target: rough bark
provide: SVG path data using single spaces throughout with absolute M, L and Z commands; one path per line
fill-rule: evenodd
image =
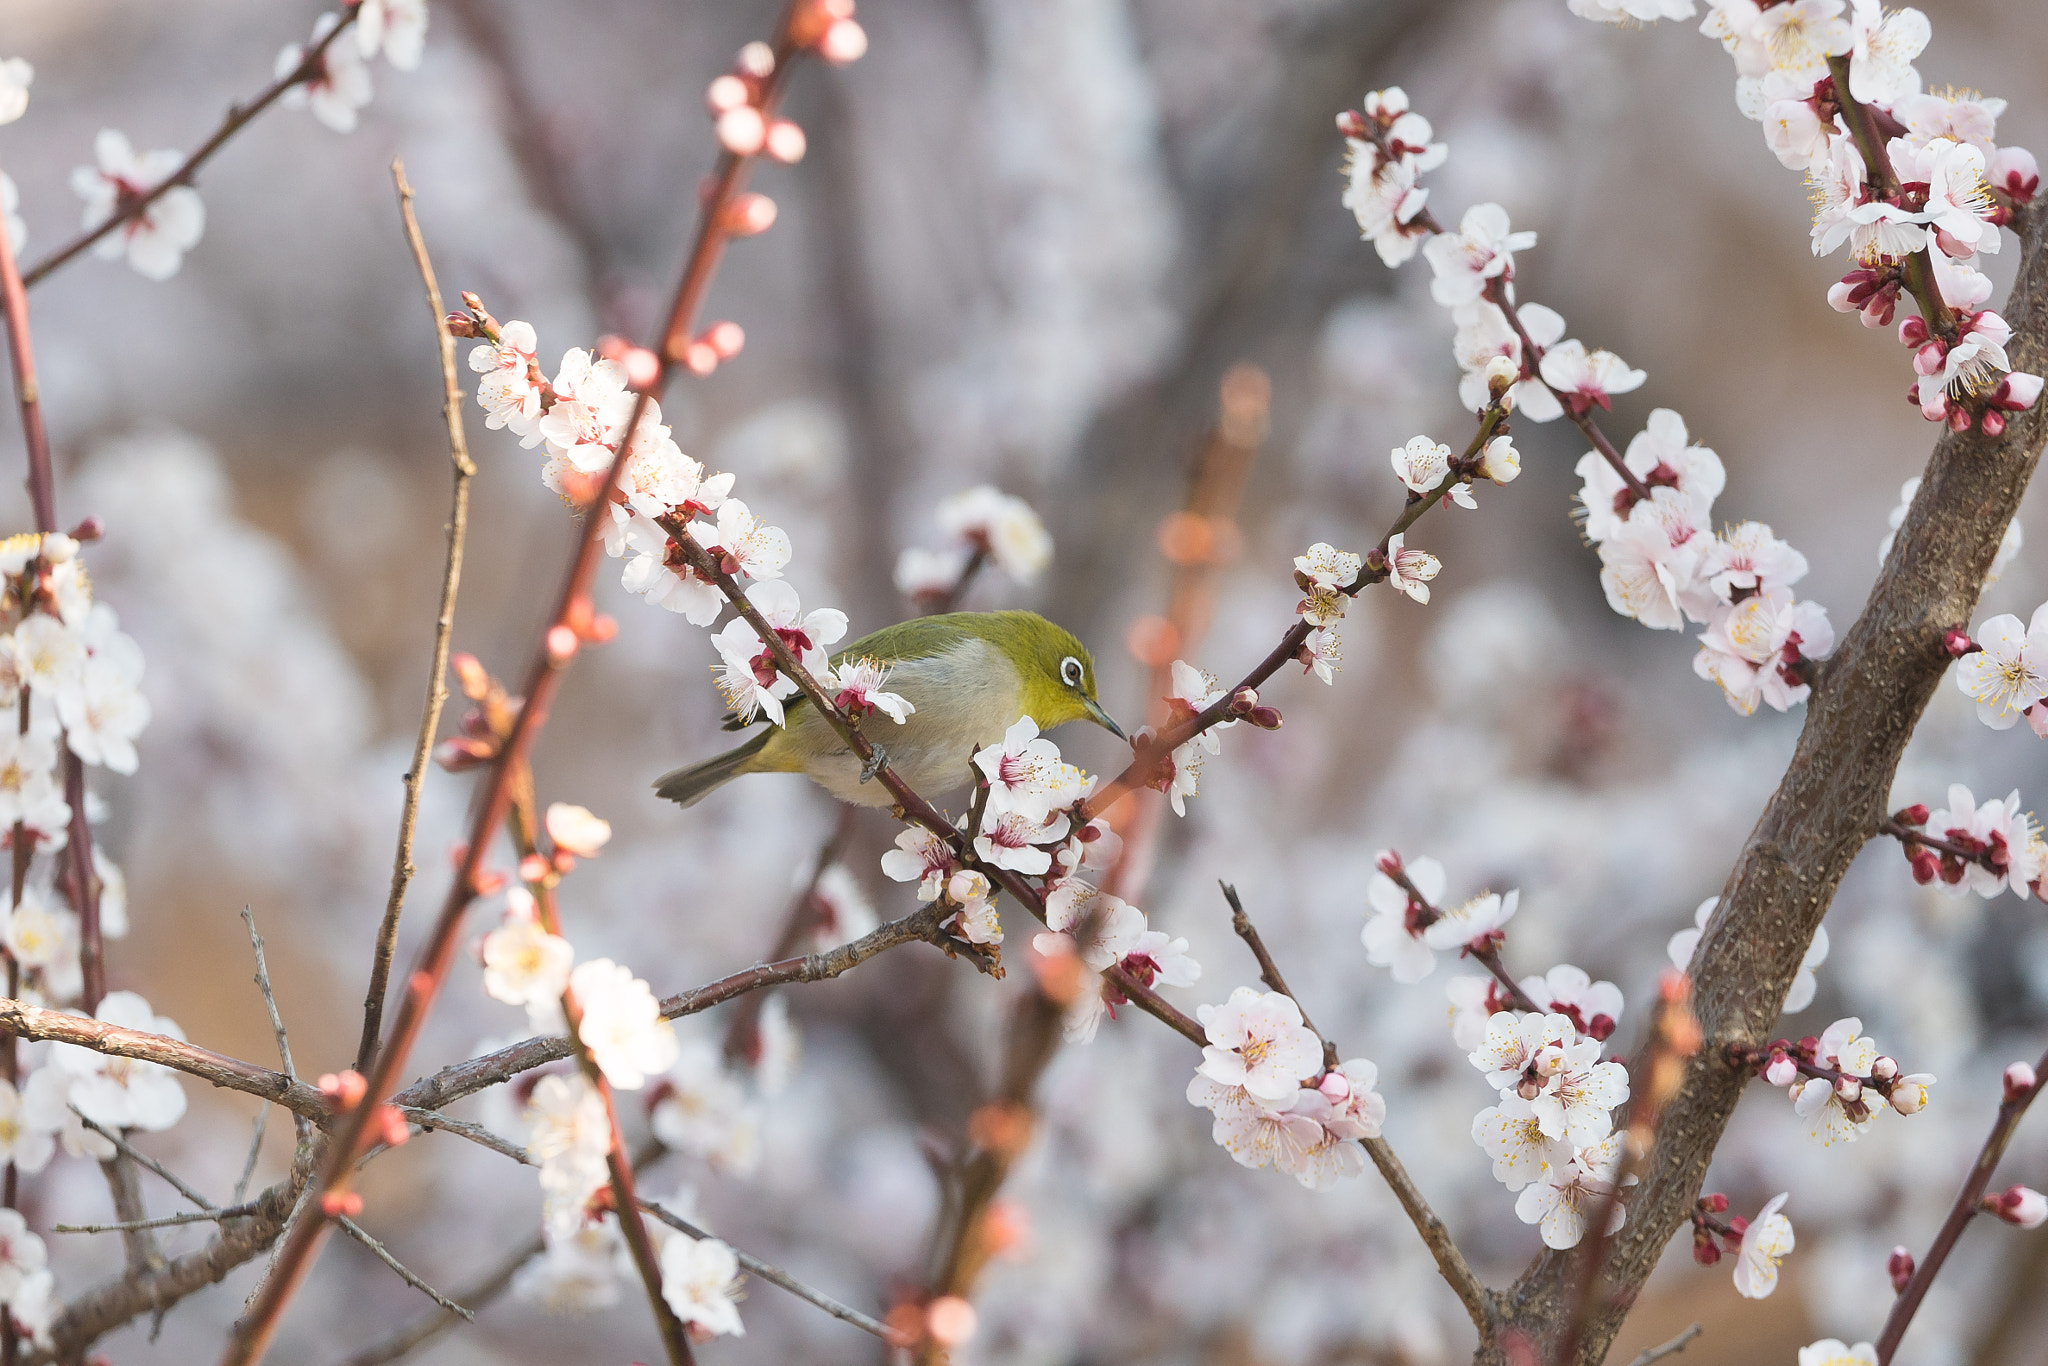
M 1734 866 L 1691 965 L 1696 1007 L 1707 1041 L 1690 1065 L 1683 1089 L 1663 1114 L 1649 1172 L 1609 1253 L 1604 1291 L 1590 1314 L 1573 1366 L 1601 1363 L 1632 1301 L 1696 1199 L 1711 1157 L 1749 1078 L 1726 1059 L 1728 1044 L 1764 1044 L 1774 1037 L 1785 992 L 1852 859 L 1884 819 L 1894 773 L 1923 710 L 1952 663 L 1942 647 L 1945 630 L 1969 627 L 1988 568 L 2026 488 L 2048 432 L 2048 404 L 2036 404 L 1996 438 L 1945 432 L 1937 443 L 1924 480 L 1860 617 L 1847 632 L 1812 696 L 1796 753 Z M 1501 1296 L 1499 1325 L 1475 1359 L 1486 1366 L 1504 1366 L 1503 1337 L 1517 1331 L 1539 1346 L 1553 1342 L 1569 1309 L 1573 1254 L 1547 1253 Z M 2003 315 L 2016 331 L 2009 353 L 2015 370 L 2048 371 L 2048 251 L 2039 214 L 2023 227 L 2021 271 Z M 1843 451 L 1844 477 L 1855 477 L 1855 452 Z

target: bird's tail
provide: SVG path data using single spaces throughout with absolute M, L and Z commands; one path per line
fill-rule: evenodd
M 696 764 L 676 769 L 660 777 L 654 785 L 656 794 L 687 808 L 730 779 L 752 770 L 750 763 L 777 733 L 772 726 L 750 740 L 732 750 Z

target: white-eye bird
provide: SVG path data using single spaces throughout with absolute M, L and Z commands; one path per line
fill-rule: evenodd
M 1089 719 L 1123 739 L 1124 733 L 1097 701 L 1095 668 L 1089 651 L 1071 633 L 1034 613 L 1022 611 L 956 612 L 915 619 L 879 630 L 852 643 L 833 662 L 874 658 L 890 667 L 886 688 L 916 708 L 901 725 L 869 718 L 864 733 L 885 752 L 888 764 L 911 788 L 927 796 L 952 789 L 965 780 L 973 752 L 1000 739 L 1021 716 L 1030 715 L 1042 731 L 1070 721 Z M 880 782 L 862 780 L 863 763 L 801 694 L 785 703 L 786 725 L 772 727 L 725 754 L 666 773 L 654 784 L 657 794 L 687 807 L 735 776 L 766 772 L 803 772 L 838 799 L 855 805 L 885 807 L 895 800 Z

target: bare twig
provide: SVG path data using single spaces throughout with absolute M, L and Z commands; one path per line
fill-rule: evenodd
M 458 1314 L 442 1311 L 423 1315 L 386 1338 L 347 1357 L 337 1366 L 380 1366 L 400 1358 L 462 1320 Z M 460 1300 L 479 1309 L 506 1291 L 524 1264 L 545 1251 L 545 1239 L 535 1236 L 514 1250 L 491 1271 L 461 1294 Z
M 1652 1366 L 1656 1362 L 1681 1352 L 1696 1338 L 1703 1334 L 1702 1326 L 1696 1322 L 1667 1342 L 1644 1350 L 1631 1362 L 1630 1366 Z
M 470 484 L 476 469 L 467 451 L 462 388 L 456 364 L 456 346 L 448 325 L 438 282 L 412 207 L 413 191 L 405 176 L 402 160 L 393 159 L 392 172 L 404 231 L 422 282 L 437 341 L 453 485 L 444 564 L 426 699 L 409 769 L 404 777 L 404 798 L 390 889 L 377 937 L 356 1068 L 366 1073 L 378 1045 L 390 972 L 407 888 L 416 871 L 412 851 L 421 789 L 448 692 L 446 678 L 455 607 L 459 590 L 466 535 Z
M 273 81 L 247 103 L 232 105 L 216 131 L 169 176 L 148 190 L 120 202 L 112 215 L 104 222 L 80 233 L 30 268 L 23 277 L 25 285 L 31 288 L 100 240 L 141 214 L 173 187 L 193 184 L 198 170 L 238 132 L 294 86 L 318 76 L 324 68 L 324 51 L 356 22 L 361 6 L 345 3 L 340 12 L 339 22 L 318 42 L 309 47 L 298 66 Z
M 200 1209 L 210 1211 L 218 1207 L 199 1194 L 155 1159 L 136 1149 L 117 1130 L 102 1126 L 80 1112 L 74 1104 L 67 1107 L 79 1118 L 84 1127 L 106 1139 L 115 1146 L 121 1155 L 153 1172 Z
M 470 1322 L 474 1322 L 474 1312 L 448 1298 L 400 1262 L 381 1241 L 369 1234 L 350 1218 L 337 1216 L 334 1221 L 350 1236 L 413 1288 L 430 1298 L 444 1311 L 457 1315 Z
M 240 914 L 249 933 L 255 965 L 255 983 L 259 987 L 273 1031 L 285 1076 L 296 1081 L 297 1075 L 290 1051 L 288 1036 L 280 1014 L 268 973 L 263 940 L 256 928 L 251 909 L 245 904 Z
M 896 1335 L 883 1323 L 808 1286 L 769 1263 L 735 1248 L 734 1254 L 740 1265 L 750 1273 L 783 1289 L 832 1316 L 892 1343 L 896 1343 Z M 642 1198 L 638 1207 L 663 1223 L 695 1239 L 702 1240 L 716 1236 L 656 1203 Z
M 437 1111 L 403 1106 L 397 1106 L 401 1114 L 424 1133 L 447 1132 L 530 1166 L 533 1162 L 525 1149 L 479 1125 L 454 1119 Z
M 234 1189 L 233 1201 L 239 1204 L 244 1198 L 260 1155 L 270 1107 L 265 1105 L 259 1107 L 254 1123 L 248 1154 L 241 1174 Z
M 52 1232 L 90 1234 L 137 1231 L 254 1216 L 262 1210 L 262 1204 L 259 1200 L 215 1209 L 205 1209 L 141 1220 L 109 1224 L 74 1225 L 56 1224 Z

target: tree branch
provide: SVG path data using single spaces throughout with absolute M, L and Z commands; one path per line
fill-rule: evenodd
M 1694 1005 L 1706 1038 L 1663 1116 L 1648 1176 L 1631 1201 L 1630 1223 L 1616 1236 L 1605 1274 L 1615 1293 L 1591 1319 L 1573 1366 L 1600 1362 L 1634 1295 L 1691 1209 L 1712 1153 L 1748 1079 L 1748 1070 L 1729 1061 L 1728 1046 L 1756 1047 L 1770 1039 L 1793 975 L 1850 862 L 1882 822 L 1893 774 L 1919 717 L 1951 662 L 1942 644 L 1945 630 L 1968 626 L 1993 556 L 2027 486 L 2048 431 L 2048 405 L 2012 415 L 2001 437 L 1944 431 L 1863 613 L 1849 630 L 1814 690 L 1794 758 L 1739 857 L 1693 959 Z M 2009 353 L 2014 368 L 2038 373 L 2048 368 L 2048 258 L 2040 216 L 2029 216 L 2018 279 L 2005 314 L 2016 332 Z M 1505 1297 L 1506 1320 L 1533 1339 L 1545 1342 L 1563 1324 L 1571 1258 L 1552 1253 L 1540 1258 Z M 1494 1366 L 1508 1361 L 1497 1341 L 1483 1345 L 1479 1360 Z
M 443 400 L 453 484 L 441 593 L 437 612 L 427 694 L 411 763 L 404 780 L 404 799 L 390 889 L 377 938 L 356 1064 L 358 1072 L 366 1072 L 378 1044 L 388 982 L 406 890 L 416 871 L 412 851 L 421 789 L 448 692 L 446 678 L 455 607 L 460 585 L 467 526 L 470 481 L 476 471 L 467 449 L 463 413 L 463 391 L 456 364 L 456 350 L 433 266 L 413 211 L 413 191 L 405 176 L 402 160 L 393 159 L 392 171 L 403 229 L 420 276 L 435 331 L 444 393 Z

